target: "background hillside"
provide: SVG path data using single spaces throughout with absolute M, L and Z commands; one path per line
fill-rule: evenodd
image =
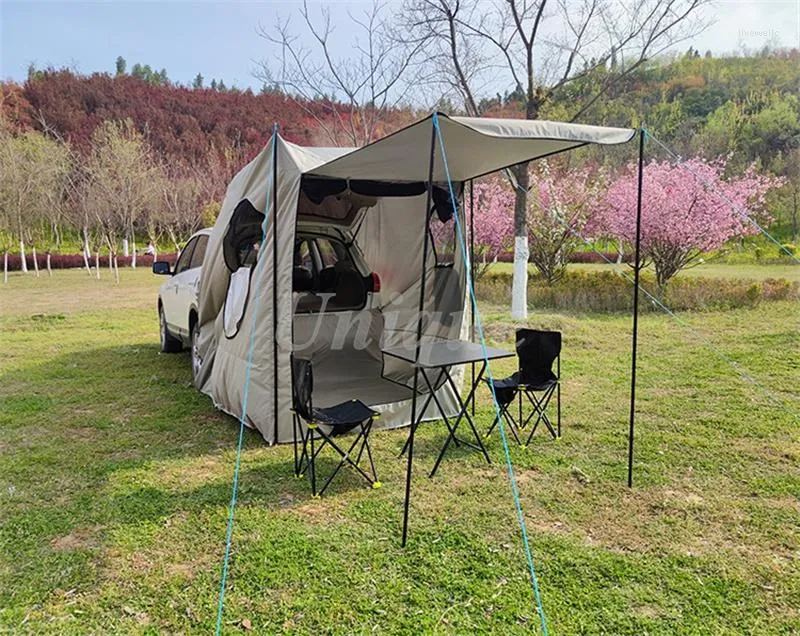
M 38 135 L 69 148 L 72 170 L 92 153 L 99 129 L 108 122 L 119 123 L 122 137 L 132 134 L 163 177 L 161 200 L 173 198 L 177 222 L 160 224 L 145 221 L 141 215 L 117 233 L 147 234 L 154 241 L 169 235 L 177 243 L 201 223 L 201 210 L 213 213 L 231 176 L 265 144 L 276 121 L 284 138 L 303 145 L 347 144 L 345 134 L 337 138 L 336 131 L 364 113 L 327 97 L 307 101 L 266 86 L 259 94 L 226 87 L 220 80 L 206 87 L 199 73 L 191 87 L 170 83 L 166 70 L 155 72 L 136 63 L 128 74 L 120 57 L 116 74 L 96 73 L 85 77 L 68 70 L 31 70 L 24 84 L 0 83 L 0 105 L 4 130 L 8 136 Z M 729 155 L 728 170 L 736 174 L 755 161 L 759 170 L 786 177 L 786 185 L 771 197 L 770 212 L 775 221 L 773 229 L 789 241 L 797 235 L 800 175 L 800 54 L 799 50 L 764 51 L 755 55 L 716 58 L 690 49 L 685 54 L 652 60 L 627 75 L 614 64 L 596 69 L 557 90 L 540 115 L 544 118 L 623 126 L 645 125 L 651 133 L 684 157 L 699 155 L 709 159 Z M 480 113 L 489 116 L 524 116 L 518 90 L 480 100 Z M 375 137 L 390 132 L 420 115 L 412 107 L 381 109 Z M 44 240 L 47 230 L 15 228 L 13 221 L 7 221 L 6 233 L 28 234 L 28 243 L 61 243 L 58 227 Z M 601 156 L 589 150 L 582 155 L 582 161 L 612 163 L 612 171 L 633 157 L 633 145 L 620 152 Z M 592 88 L 617 73 L 620 78 L 609 92 L 585 107 Z M 438 106 L 444 111 L 457 112 L 446 100 Z M 70 183 L 86 180 L 80 169 Z M 84 218 L 84 231 L 96 225 Z M 573 104 L 583 104 L 582 112 L 575 112 Z

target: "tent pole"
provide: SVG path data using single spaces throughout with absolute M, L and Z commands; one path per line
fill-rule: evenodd
M 638 178 L 634 267 L 634 284 L 631 369 L 630 412 L 628 440 L 628 488 L 632 487 L 633 479 L 634 426 L 635 420 L 636 365 L 637 361 L 639 285 L 641 264 L 640 248 L 641 244 L 641 226 L 642 204 L 644 157 L 644 147 L 645 135 L 644 128 L 640 126 L 639 135 Z
M 469 268 L 469 272 L 471 287 L 474 291 L 474 285 L 475 281 L 474 276 L 474 180 L 470 179 L 469 185 L 470 201 L 470 209 L 469 232 L 470 237 Z M 470 342 L 474 342 L 475 334 L 475 312 L 470 303 Z M 472 386 L 475 386 L 475 363 L 471 363 L 471 374 Z M 471 408 L 473 417 L 475 414 L 475 396 L 473 392 Z
M 273 172 L 272 178 L 273 182 L 272 192 L 273 196 L 273 221 L 272 225 L 273 233 L 273 250 L 272 311 L 273 333 L 273 393 L 274 427 L 273 445 L 278 443 L 278 420 L 279 416 L 278 409 L 278 316 L 277 289 L 277 268 L 278 264 L 277 251 L 277 232 L 278 226 L 277 222 L 278 202 L 277 191 L 278 187 L 277 180 L 277 153 L 278 125 L 276 121 L 273 126 L 272 156 Z
M 422 335 L 422 325 L 425 295 L 427 264 L 429 240 L 428 231 L 429 215 L 432 199 L 434 161 L 436 141 L 436 128 L 431 118 L 431 139 L 427 188 L 427 196 L 424 215 L 423 235 L 424 239 L 420 294 L 419 298 L 417 324 L 415 352 L 414 360 L 418 362 Z M 402 536 L 402 547 L 406 547 L 408 531 L 408 517 L 411 487 L 413 452 L 417 415 L 417 397 L 419 369 L 415 364 L 413 385 L 411 422 L 408 443 L 407 467 L 405 493 Z

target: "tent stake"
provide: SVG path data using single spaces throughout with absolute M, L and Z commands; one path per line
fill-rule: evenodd
M 428 232 L 429 212 L 432 200 L 432 189 L 433 173 L 436 139 L 436 129 L 431 119 L 431 140 L 427 189 L 427 197 L 424 215 L 423 235 L 424 239 L 421 285 L 418 310 L 415 354 L 414 359 L 418 362 L 422 335 L 422 326 L 425 292 L 429 237 Z M 417 416 L 417 397 L 419 369 L 415 364 L 412 399 L 411 427 L 409 432 L 407 466 L 402 537 L 402 547 L 406 547 L 408 531 L 408 517 L 411 487 L 413 451 Z
M 638 328 L 639 285 L 641 265 L 640 253 L 641 241 L 641 224 L 644 158 L 644 146 L 645 136 L 644 127 L 639 128 L 638 183 L 636 219 L 636 234 L 635 243 L 633 317 L 631 363 L 630 411 L 628 441 L 628 488 L 632 487 L 633 481 L 633 463 L 634 441 L 635 409 L 636 375 Z

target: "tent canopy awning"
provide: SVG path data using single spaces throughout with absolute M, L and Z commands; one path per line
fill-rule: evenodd
M 625 143 L 632 139 L 636 131 L 629 128 L 616 128 L 538 120 L 453 117 L 437 113 L 451 179 L 455 181 L 466 181 L 520 163 L 590 144 L 611 145 Z M 344 179 L 354 178 L 379 181 L 427 181 L 433 124 L 433 114 L 379 140 L 317 166 L 307 172 L 315 176 Z M 439 182 L 447 180 L 438 139 L 434 158 L 433 180 Z

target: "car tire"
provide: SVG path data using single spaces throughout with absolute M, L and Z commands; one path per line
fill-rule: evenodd
M 200 389 L 200 373 L 202 366 L 202 358 L 199 353 L 199 325 L 196 319 L 192 327 L 190 337 L 190 346 L 192 369 L 192 374 L 193 382 L 196 388 Z
M 176 338 L 169 332 L 162 307 L 159 305 L 159 317 L 160 337 L 161 353 L 177 353 L 182 351 L 183 347 L 182 342 Z

